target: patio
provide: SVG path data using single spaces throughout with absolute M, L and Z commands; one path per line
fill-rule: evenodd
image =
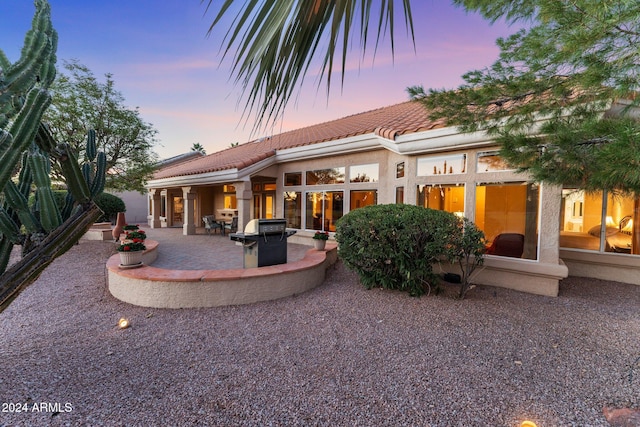
M 317 251 L 305 245 L 287 243 L 287 263 L 256 268 L 243 268 L 243 247 L 226 236 L 206 233 L 186 236 L 177 234 L 180 229 L 164 229 L 148 230 L 147 249 L 143 258 L 145 265 L 134 269 L 121 269 L 119 265 L 120 259 L 118 254 L 111 256 L 107 262 L 109 292 L 118 299 L 135 305 L 158 308 L 189 308 L 247 304 L 287 297 L 305 292 L 319 285 L 324 281 L 326 269 L 337 261 L 336 244 L 329 244 L 326 251 Z

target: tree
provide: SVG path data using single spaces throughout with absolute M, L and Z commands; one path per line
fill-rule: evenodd
M 640 123 L 637 119 L 640 83 L 640 2 L 609 0 L 597 2 L 586 0 L 563 2 L 548 0 L 525 1 L 489 0 L 454 0 L 469 10 L 478 11 L 492 21 L 503 18 L 511 22 L 531 21 L 530 27 L 498 42 L 501 52 L 499 59 L 489 68 L 469 72 L 464 77 L 466 83 L 454 91 L 425 90 L 421 87 L 409 88 L 409 93 L 433 112 L 433 118 L 446 118 L 449 123 L 459 125 L 466 131 L 484 130 L 494 135 L 502 147 L 501 154 L 509 163 L 530 174 L 538 181 L 569 185 L 589 191 L 607 191 L 635 196 L 634 214 L 633 253 L 640 253 L 640 212 Z M 618 109 L 615 115 L 606 117 L 602 114 L 613 105 Z
M 95 129 L 97 147 L 107 154 L 107 175 L 106 188 L 118 191 L 134 190 L 144 192 L 144 184 L 152 176 L 158 157 L 153 148 L 157 132 L 150 124 L 143 121 L 138 110 L 125 107 L 123 94 L 115 89 L 115 83 L 111 74 L 105 74 L 105 82 L 100 82 L 87 67 L 75 61 L 64 62 L 64 68 L 68 74 L 60 74 L 50 89 L 53 96 L 52 105 L 45 114 L 45 118 L 55 139 L 68 142 L 80 160 L 84 158 L 83 141 L 88 129 Z M 61 172 L 59 168 L 54 168 L 54 176 L 58 177 Z
M 191 148 L 191 151 L 198 152 L 202 154 L 202 155 L 206 155 L 206 151 L 204 147 L 199 143 L 194 143 Z
M 2 194 L 0 201 L 0 311 L 5 308 L 24 288 L 33 283 L 48 265 L 74 245 L 100 215 L 100 210 L 92 199 L 102 192 L 106 167 L 106 156 L 96 151 L 95 132 L 87 132 L 87 161 L 80 167 L 70 146 L 56 141 L 41 120 L 52 99 L 48 89 L 54 80 L 57 42 L 57 34 L 51 24 L 49 4 L 44 0 L 36 0 L 32 28 L 27 32 L 20 59 L 13 64 L 0 49 L 0 67 L 2 74 L 0 82 L 0 187 Z M 60 166 L 67 189 L 64 206 L 60 208 L 56 203 L 51 184 L 50 169 L 52 160 Z M 9 260 L 14 245 L 22 246 L 22 258 L 9 267 Z M 28 201 L 32 196 L 35 203 L 30 205 Z
M 489 68 L 469 72 L 464 77 L 466 83 L 455 90 L 425 90 L 419 86 L 408 89 L 413 98 L 422 101 L 433 113 L 434 118 L 444 118 L 468 131 L 485 130 L 495 135 L 503 147 L 502 154 L 510 163 L 531 174 L 539 181 L 575 185 L 587 190 L 606 190 L 638 193 L 640 189 L 640 152 L 638 142 L 640 124 L 629 115 L 640 100 L 634 94 L 640 87 L 639 51 L 640 37 L 640 2 L 610 0 L 598 2 L 585 0 L 562 2 L 550 0 L 522 1 L 454 0 L 469 10 L 478 11 L 488 20 L 531 21 L 532 25 L 505 39 L 497 40 L 501 51 L 499 59 Z M 603 113 L 615 100 L 628 99 L 619 117 L 604 118 Z M 612 163 L 617 171 L 610 170 Z
M 326 78 L 328 94 L 330 86 L 336 52 L 341 51 L 341 68 L 343 81 L 349 43 L 355 32 L 360 35 L 360 44 L 363 55 L 369 45 L 370 21 L 377 20 L 376 47 L 385 33 L 389 32 L 392 52 L 394 45 L 396 1 L 392 0 L 377 2 L 370 0 L 317 0 L 313 1 L 289 0 L 270 1 L 248 0 L 236 8 L 237 13 L 226 33 L 222 46 L 225 57 L 233 51 L 232 67 L 236 82 L 242 86 L 242 94 L 246 95 L 245 114 L 256 113 L 254 131 L 276 119 L 282 113 L 296 86 L 302 82 L 311 65 L 312 58 L 317 55 L 322 57 L 318 83 Z M 218 1 L 207 0 L 207 12 L 212 6 L 216 9 L 209 33 L 222 24 L 238 2 L 233 0 Z M 410 0 L 401 0 L 405 24 L 414 38 Z M 380 9 L 376 15 L 374 4 Z M 320 43 L 326 43 L 323 51 Z

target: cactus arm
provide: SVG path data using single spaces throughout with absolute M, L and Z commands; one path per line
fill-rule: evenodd
M 94 178 L 92 183 L 91 190 L 90 189 L 92 198 L 94 198 L 99 194 L 103 192 L 106 179 L 106 164 L 107 166 L 106 154 L 103 152 L 99 152 L 97 156 L 96 163 L 96 170 Z
M 79 203 L 87 203 L 90 199 L 90 191 L 87 183 L 85 180 L 72 148 L 67 144 L 60 144 L 57 149 L 57 156 L 63 173 L 66 179 L 66 183 L 69 191 L 73 194 L 74 199 Z
M 39 148 L 43 151 L 47 153 L 53 153 L 57 145 L 57 142 L 51 133 L 48 123 L 40 122 L 36 136 L 35 141 Z
M 21 167 L 18 180 L 18 190 L 24 197 L 28 199 L 33 179 L 31 172 L 31 167 L 29 163 L 29 155 L 27 151 L 25 151 L 22 156 L 21 163 Z
M 9 207 L 11 207 L 18 217 L 28 232 L 40 232 L 42 228 L 41 224 L 31 212 L 28 206 L 28 202 L 24 195 L 19 190 L 15 183 L 13 181 L 9 181 L 4 188 L 5 201 Z
M 9 214 L 4 208 L 0 207 L 0 234 L 7 238 L 13 244 L 19 244 L 21 240 L 20 230 L 18 224 L 13 220 Z
M 66 221 L 71 215 L 72 213 L 73 208 L 75 204 L 75 200 L 72 194 L 68 191 L 65 198 L 65 203 L 63 208 L 61 212 L 62 219 Z
M 51 182 L 49 174 L 50 167 L 49 158 L 41 153 L 34 150 L 29 154 L 29 158 L 36 189 L 37 198 L 40 208 L 40 221 L 44 229 L 48 232 L 50 232 L 61 224 L 62 220 L 60 213 L 55 201 L 51 187 Z
M 9 180 L 22 153 L 34 139 L 42 115 L 50 103 L 51 97 L 47 91 L 39 88 L 34 88 L 28 93 L 26 102 L 11 127 L 9 132 L 13 137 L 13 143 L 11 149 L 5 151 L 0 157 L 0 188 L 4 188 L 6 184 Z
M 4 70 L 8 69 L 11 65 L 11 63 L 6 55 L 2 49 L 0 49 L 0 72 L 1 74 L 3 69 Z
M 96 135 L 94 129 L 90 129 L 87 134 L 86 153 L 87 161 L 92 162 L 95 160 L 97 147 L 96 146 Z
M 55 64 L 57 59 L 56 55 L 58 40 L 58 36 L 56 31 L 51 28 L 49 34 L 51 48 L 49 52 L 49 56 L 42 65 L 40 72 L 40 79 L 41 83 L 44 87 L 48 87 L 54 82 L 56 75 L 56 71 Z
M 90 163 L 84 163 L 81 168 L 83 176 L 89 187 L 93 186 L 92 185 L 93 180 L 92 176 L 93 172 L 93 165 Z
M 13 142 L 13 138 L 11 134 L 8 132 L 2 129 L 0 129 L 0 157 L 2 157 L 3 156 L 5 152 L 9 151 L 12 147 Z

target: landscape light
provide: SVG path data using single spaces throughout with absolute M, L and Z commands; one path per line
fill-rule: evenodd
M 121 318 L 118 322 L 118 327 L 121 329 L 125 329 L 129 327 L 130 325 L 130 324 L 129 320 L 125 318 Z

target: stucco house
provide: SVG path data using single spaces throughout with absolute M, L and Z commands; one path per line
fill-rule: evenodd
M 237 215 L 239 230 L 253 218 L 286 218 L 288 227 L 299 230 L 289 241 L 309 239 L 314 230 L 335 231 L 335 222 L 351 210 L 372 204 L 405 203 L 445 210 L 470 218 L 483 230 L 492 247 L 475 282 L 556 297 L 559 281 L 568 275 L 595 277 L 640 284 L 640 248 L 632 244 L 634 199 L 600 194 L 586 194 L 576 189 L 536 183 L 527 176 L 510 169 L 499 157 L 497 143 L 483 133 L 463 133 L 455 127 L 446 127 L 443 121 L 431 121 L 422 105 L 414 102 L 404 102 L 331 121 L 263 138 L 161 169 L 149 183 L 149 227 L 182 227 L 185 235 L 193 234 L 206 214 L 226 219 Z

